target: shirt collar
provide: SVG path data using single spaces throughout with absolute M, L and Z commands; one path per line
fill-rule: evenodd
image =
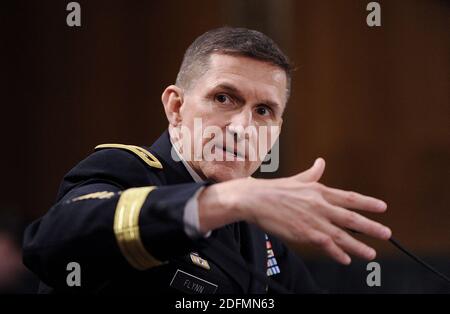
M 174 150 L 178 157 L 182 162 L 188 172 L 194 181 L 198 183 L 204 181 L 197 173 L 189 164 L 190 163 L 186 162 L 182 155 L 178 150 L 178 148 L 174 144 L 171 137 L 169 136 L 170 141 Z

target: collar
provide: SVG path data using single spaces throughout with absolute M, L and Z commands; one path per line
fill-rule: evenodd
M 192 178 L 195 182 L 199 183 L 204 181 L 197 173 L 189 164 L 183 157 L 182 155 L 179 151 L 177 147 L 173 142 L 169 134 L 169 138 L 172 145 L 172 147 L 178 157 L 181 161 Z
M 181 158 L 176 158 L 178 153 L 174 147 L 171 142 L 169 133 L 167 128 L 162 134 L 150 147 L 146 147 L 150 152 L 156 156 L 158 160 L 162 163 L 163 167 L 163 171 L 166 183 L 167 184 L 178 184 L 192 182 L 205 182 L 195 172 L 189 165 L 188 163 Z M 193 176 L 194 172 L 197 177 Z M 199 181 L 196 180 L 200 178 Z

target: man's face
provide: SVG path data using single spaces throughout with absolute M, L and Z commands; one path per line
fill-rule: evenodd
M 189 89 L 184 91 L 183 100 L 180 110 L 180 125 L 192 135 L 189 163 L 196 172 L 205 178 L 211 179 L 218 182 L 249 176 L 255 172 L 261 164 L 265 154 L 270 150 L 273 143 L 278 136 L 287 99 L 287 77 L 283 69 L 268 63 L 246 57 L 212 53 L 207 71 L 195 81 Z M 204 131 L 212 127 L 221 131 L 224 136 L 218 137 L 214 132 L 205 137 Z M 199 137 L 203 137 L 200 142 L 202 147 L 201 156 L 197 154 L 195 159 L 195 141 L 199 142 Z M 205 152 L 211 152 L 215 156 L 222 155 L 222 160 L 213 160 L 218 158 L 205 158 Z M 201 118 L 202 135 L 198 133 L 198 118 Z M 197 134 L 195 130 L 195 119 L 197 119 Z M 186 147 L 180 149 L 186 154 Z

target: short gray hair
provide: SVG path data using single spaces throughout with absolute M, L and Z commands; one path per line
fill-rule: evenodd
M 273 40 L 259 31 L 242 28 L 223 27 L 211 30 L 197 37 L 194 42 L 190 45 L 186 51 L 176 79 L 176 85 L 183 88 L 190 89 L 192 82 L 206 72 L 210 55 L 214 53 L 245 56 L 272 64 L 284 70 L 287 78 L 287 98 L 289 97 L 290 91 L 292 66 L 287 56 L 281 50 Z

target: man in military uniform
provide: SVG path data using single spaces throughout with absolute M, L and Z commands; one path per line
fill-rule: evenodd
M 166 88 L 161 97 L 170 126 L 151 147 L 115 144 L 104 144 L 96 147 L 95 152 L 75 166 L 64 178 L 59 190 L 56 203 L 45 215 L 27 228 L 24 241 L 24 262 L 42 281 L 41 290 L 48 292 L 117 293 L 254 293 L 277 292 L 312 293 L 320 291 L 296 253 L 306 244 L 318 247 L 341 264 L 349 264 L 351 254 L 368 260 L 375 258 L 375 251 L 349 234 L 346 230 L 350 229 L 381 239 L 388 239 L 391 232 L 388 228 L 349 209 L 349 208 L 381 213 L 387 209 L 383 201 L 356 193 L 327 187 L 318 182 L 324 170 L 324 160 L 319 158 L 310 169 L 291 177 L 276 179 L 257 179 L 250 177 L 261 165 L 263 158 L 249 159 L 249 150 L 260 147 L 252 138 L 260 138 L 260 127 L 277 127 L 268 132 L 267 154 L 277 137 L 290 89 L 290 66 L 287 58 L 270 38 L 256 31 L 240 28 L 219 28 L 203 34 L 194 41 L 186 52 L 175 84 Z M 231 144 L 213 137 L 199 137 L 195 130 L 195 121 L 198 117 L 205 128 L 214 126 L 232 138 Z M 67 284 L 68 265 L 74 261 L 81 267 L 81 285 L 73 287 Z M 212 160 L 197 154 L 194 145 L 198 140 L 202 148 L 212 143 L 214 153 L 226 158 Z M 242 130 L 253 125 L 256 131 L 250 134 Z

